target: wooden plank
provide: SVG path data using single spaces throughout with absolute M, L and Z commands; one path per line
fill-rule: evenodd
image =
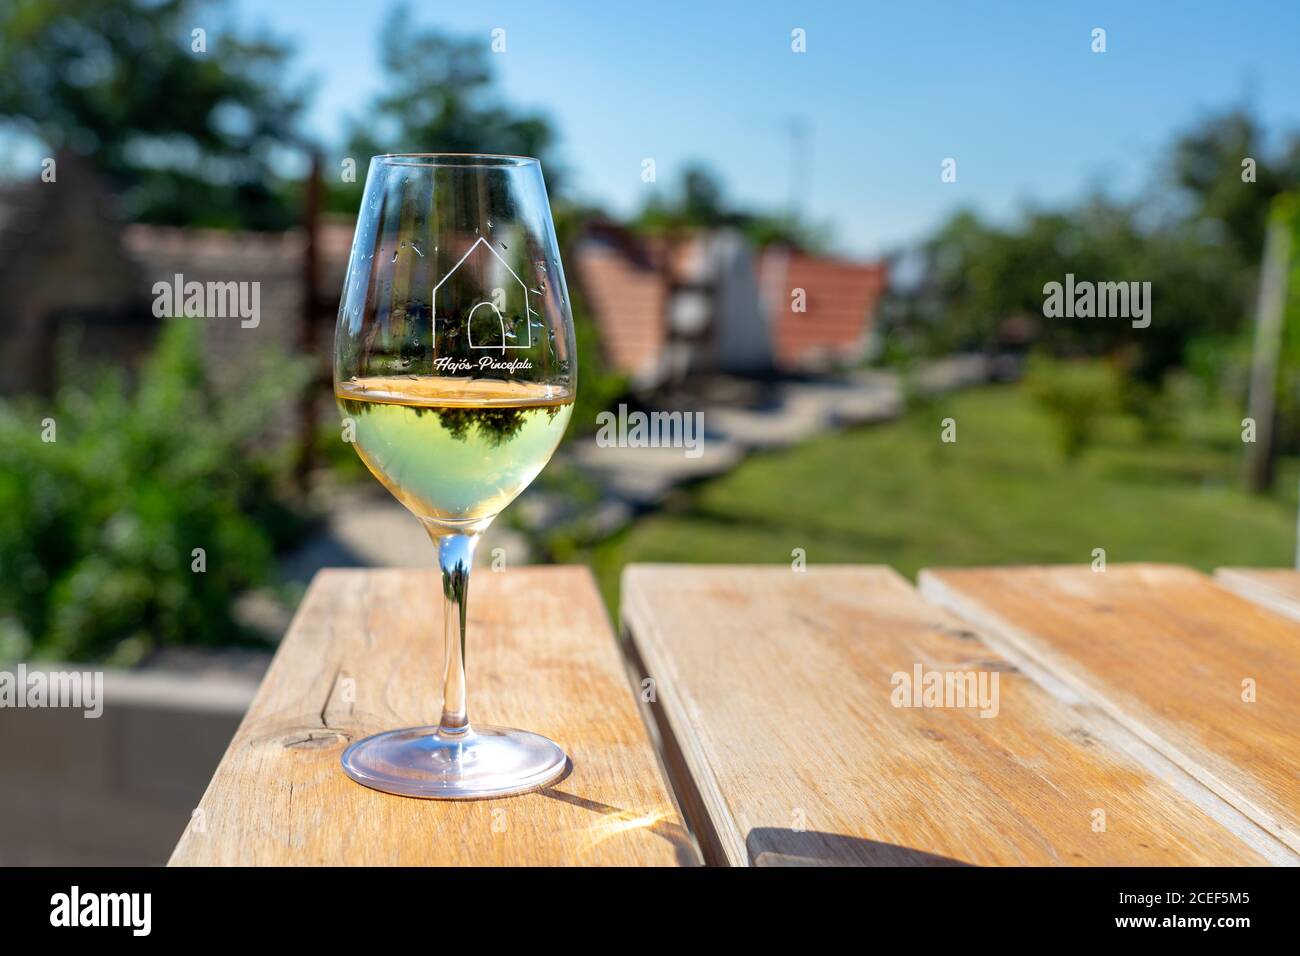
M 1088 567 L 1044 567 L 924 571 L 921 577 L 922 594 L 976 623 L 1011 659 L 1032 661 L 1086 701 L 1097 706 L 1293 850 L 1300 850 L 1300 626 L 1219 587 L 1203 574 L 1184 567 L 1148 564 L 1112 565 L 1099 574 Z M 1249 681 L 1254 683 L 1256 699 L 1248 700 Z
M 172 855 L 172 865 L 553 865 L 562 864 L 667 865 L 696 863 L 698 856 L 664 780 L 592 579 L 586 568 L 554 567 L 477 573 L 471 589 L 468 655 L 471 718 L 545 733 L 563 746 L 573 762 L 570 775 L 543 791 L 511 798 L 465 802 L 429 801 L 392 796 L 362 787 L 344 776 L 338 761 L 345 746 L 358 737 L 389 728 L 436 723 L 440 710 L 442 598 L 436 572 L 420 570 L 328 570 L 318 574 L 192 821 Z
M 1214 573 L 1215 580 L 1222 586 L 1262 606 L 1296 620 L 1300 620 L 1300 571 L 1287 569 L 1239 568 L 1219 568 Z
M 880 567 L 821 566 L 797 573 L 783 567 L 631 565 L 623 573 L 623 621 L 646 677 L 654 681 L 656 715 L 679 795 L 708 862 L 747 864 L 1248 864 L 1295 861 L 1297 857 L 1094 709 L 1065 701 L 1019 672 L 962 622 L 927 603 L 896 572 Z M 983 718 L 976 707 L 894 707 L 899 674 L 914 675 L 918 665 L 927 673 L 997 677 L 997 714 Z

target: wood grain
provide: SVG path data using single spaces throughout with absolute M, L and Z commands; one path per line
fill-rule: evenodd
M 1287 569 L 1239 568 L 1219 568 L 1214 573 L 1215 580 L 1222 586 L 1262 606 L 1296 620 L 1300 620 L 1300 571 Z
M 696 863 L 699 857 L 667 788 L 590 574 L 585 569 L 561 567 L 477 572 L 470 592 L 468 660 L 470 719 L 539 731 L 561 744 L 572 759 L 572 773 L 547 790 L 516 797 L 474 802 L 429 801 L 391 796 L 362 787 L 343 775 L 338 758 L 348 742 L 382 729 L 436 723 L 440 710 L 442 591 L 435 572 L 419 570 L 326 570 L 317 575 L 256 697 L 171 859 L 171 865 L 667 865 Z
M 1112 565 L 1099 574 L 1084 566 L 924 571 L 921 577 L 922 594 L 975 622 L 1012 659 L 1042 668 L 1083 700 L 1098 707 L 1294 851 L 1300 850 L 1300 626 L 1217 586 L 1205 575 L 1184 567 L 1146 564 Z M 1257 699 L 1246 699 L 1252 681 Z
M 740 865 L 827 864 L 949 865 L 954 864 L 1251 864 L 1295 861 L 1295 857 L 1230 807 L 1090 706 L 1063 700 L 1017 671 L 960 620 L 924 602 L 910 585 L 888 568 L 823 566 L 796 573 L 787 568 L 633 565 L 623 573 L 623 622 L 658 698 L 654 706 L 675 783 L 708 861 Z M 927 673 L 983 672 L 998 679 L 997 715 L 982 718 L 977 707 L 894 707 L 895 674 L 914 674 L 917 664 Z

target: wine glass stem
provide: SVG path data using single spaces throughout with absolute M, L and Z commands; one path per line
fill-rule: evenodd
M 478 539 L 478 534 L 445 534 L 436 538 L 443 583 L 445 655 L 443 706 L 438 733 L 443 736 L 464 736 L 470 729 L 467 714 L 465 663 L 466 614 L 468 585 L 474 552 Z

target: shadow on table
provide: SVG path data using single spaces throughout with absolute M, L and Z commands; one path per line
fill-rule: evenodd
M 783 866 L 822 865 L 963 867 L 972 865 L 959 860 L 897 845 L 820 831 L 798 831 L 782 828 L 755 828 L 747 835 L 746 848 L 752 864 L 762 866 Z

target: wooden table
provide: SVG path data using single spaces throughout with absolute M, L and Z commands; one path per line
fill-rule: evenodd
M 567 864 L 1300 865 L 1300 622 L 1183 567 L 1111 564 L 1104 573 L 1077 566 L 922 571 L 919 590 L 887 567 L 629 566 L 621 584 L 623 647 L 615 640 L 587 571 L 568 567 L 478 572 L 470 602 L 470 716 L 544 732 L 565 746 L 574 763 L 570 776 L 540 793 L 474 804 L 411 800 L 372 792 L 344 778 L 337 761 L 345 744 L 375 730 L 435 721 L 441 660 L 439 589 L 431 571 L 328 571 L 318 576 L 172 860 L 173 864 Z
M 436 572 L 417 570 L 327 570 L 316 575 L 259 691 L 169 863 L 173 865 L 551 865 L 562 864 L 691 865 L 699 859 L 664 779 L 594 583 L 585 568 L 557 567 L 476 572 L 469 604 L 469 701 L 471 718 L 545 733 L 564 747 L 573 764 L 570 775 L 543 791 L 507 799 L 467 802 L 428 801 L 391 796 L 362 787 L 342 774 L 339 754 L 351 741 L 382 729 L 437 723 L 441 704 L 441 586 Z

